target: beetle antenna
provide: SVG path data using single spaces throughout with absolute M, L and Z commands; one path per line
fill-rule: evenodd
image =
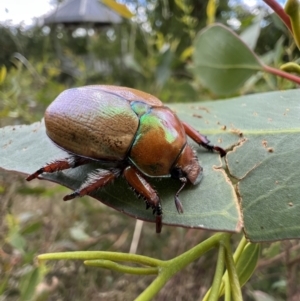
M 180 180 L 182 184 L 179 190 L 176 192 L 175 197 L 175 205 L 178 212 L 179 213 L 183 213 L 183 207 L 181 202 L 179 198 L 179 194 L 185 186 L 187 182 L 187 179 L 184 177 L 183 177 L 178 180 Z

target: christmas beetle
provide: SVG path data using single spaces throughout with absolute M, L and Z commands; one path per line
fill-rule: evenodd
M 76 167 L 94 161 L 110 163 L 110 167 L 106 169 L 98 169 L 88 175 L 86 181 L 74 192 L 64 197 L 64 200 L 69 200 L 79 196 L 87 195 L 99 188 L 103 187 L 122 175 L 134 191 L 145 200 L 147 209 L 151 207 L 156 217 L 156 232 L 160 233 L 162 226 L 162 209 L 160 197 L 153 187 L 147 181 L 147 177 L 171 177 L 177 179 L 181 182 L 181 186 L 175 194 L 175 204 L 178 212 L 182 214 L 183 208 L 178 196 L 187 182 L 197 185 L 202 177 L 202 168 L 199 164 L 197 156 L 187 141 L 187 136 L 191 137 L 198 144 L 211 151 L 218 151 L 222 157 L 227 153 L 221 147 L 210 145 L 208 139 L 186 123 L 181 121 L 172 110 L 162 104 L 160 100 L 153 96 L 144 92 L 129 88 L 113 86 L 95 85 L 69 89 L 63 92 L 50 104 L 45 113 L 46 132 L 50 139 L 59 147 L 68 152 L 70 156 L 64 159 L 58 160 L 46 165 L 27 177 L 28 182 L 45 172 L 50 173 Z

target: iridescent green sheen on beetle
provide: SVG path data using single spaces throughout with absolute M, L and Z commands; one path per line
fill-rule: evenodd
M 69 157 L 46 165 L 26 178 L 30 181 L 45 172 L 54 172 L 76 167 L 96 160 L 111 163 L 109 169 L 98 169 L 92 174 L 87 176 L 87 180 L 74 192 L 64 197 L 64 201 L 88 194 L 110 183 L 122 174 L 138 196 L 142 196 L 146 203 L 147 208 L 151 207 L 156 217 L 156 233 L 161 232 L 162 224 L 162 210 L 161 201 L 157 192 L 147 181 L 146 177 L 171 177 L 177 179 L 181 182 L 181 186 L 175 194 L 175 204 L 179 213 L 183 213 L 183 208 L 178 196 L 187 182 L 198 185 L 202 177 L 202 169 L 194 152 L 187 142 L 187 135 L 200 145 L 211 151 L 216 150 L 222 157 L 227 153 L 221 147 L 210 145 L 209 140 L 186 123 L 181 121 L 173 111 L 162 104 L 160 100 L 153 96 L 144 92 L 124 87 L 96 85 L 70 89 L 63 92 L 50 104 L 45 113 L 46 133 L 55 144 L 69 153 Z

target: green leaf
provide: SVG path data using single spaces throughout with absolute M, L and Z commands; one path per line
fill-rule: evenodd
M 215 21 L 216 13 L 219 2 L 215 0 L 209 0 L 207 4 L 206 10 L 207 18 L 207 24 L 213 24 Z
M 300 173 L 300 158 L 299 154 L 300 144 L 300 90 L 290 90 L 250 95 L 231 99 L 226 101 L 216 101 L 208 103 L 195 104 L 189 107 L 185 104 L 173 106 L 184 120 L 188 120 L 188 108 L 194 108 L 194 116 L 202 115 L 198 122 L 190 116 L 190 122 L 214 141 L 220 141 L 222 147 L 233 149 L 225 156 L 229 173 L 237 182 L 237 188 L 239 193 L 245 232 L 247 238 L 254 242 L 271 241 L 286 239 L 300 238 L 300 225 L 299 221 L 300 211 L 300 187 L 299 183 Z M 224 129 L 222 133 L 211 129 L 215 124 Z M 212 190 L 217 188 L 218 182 Z
M 9 285 L 8 285 L 10 276 L 9 274 L 4 276 L 2 276 L 2 280 L 0 284 L 0 295 L 4 295 L 7 292 Z
M 219 154 L 211 153 L 204 149 L 193 144 L 197 150 L 200 162 L 204 170 L 204 177 L 201 183 L 196 186 L 189 185 L 179 194 L 184 208 L 184 214 L 178 214 L 174 202 L 174 196 L 181 184 L 177 181 L 172 179 L 151 179 L 150 183 L 154 185 L 162 199 L 163 213 L 163 224 L 224 231 L 240 231 L 240 215 L 235 192 L 224 171 L 217 167 L 222 165 Z M 48 162 L 69 156 L 65 152 L 54 145 L 45 134 L 44 122 L 33 124 L 29 126 L 13 126 L 0 129 L 0 166 L 6 170 L 17 171 L 26 174 L 32 173 Z M 93 195 L 98 200 L 118 210 L 136 218 L 154 222 L 155 218 L 150 210 L 146 210 L 144 201 L 138 199 L 130 189 L 124 179 L 121 177 L 112 184 Z M 100 165 L 90 164 L 73 169 L 56 173 L 43 175 L 45 179 L 59 183 L 72 189 L 77 189 L 86 178 L 87 174 Z M 195 109 L 190 106 L 179 107 L 183 119 L 199 129 L 206 123 L 197 117 L 192 117 Z M 217 138 L 223 131 L 219 129 L 217 124 L 206 125 L 206 127 L 218 135 L 212 140 L 217 145 Z
M 37 221 L 30 223 L 21 229 L 20 233 L 22 234 L 20 235 L 27 235 L 35 232 L 39 230 L 42 226 L 43 225 L 41 221 Z
M 169 78 L 171 74 L 171 70 L 170 66 L 174 56 L 174 52 L 169 48 L 162 54 L 161 53 L 159 65 L 157 66 L 156 73 L 156 79 L 157 83 L 160 87 L 164 85 Z
M 239 279 L 239 280 L 241 287 L 248 281 L 254 272 L 256 267 L 257 262 L 259 258 L 260 250 L 260 244 L 258 244 L 248 243 L 244 249 L 241 256 L 237 262 L 236 264 L 236 268 Z
M 299 154 L 300 134 L 299 118 L 300 114 L 299 97 L 299 90 L 290 90 L 292 91 L 277 92 L 253 95 L 232 100 L 231 103 L 234 107 L 234 113 L 230 119 L 231 126 L 243 134 L 237 146 L 227 156 L 228 167 L 231 175 L 239 180 L 237 187 L 240 195 L 246 236 L 252 241 L 273 241 L 300 237 L 300 225 L 299 221 L 300 209 L 300 187 L 299 182 L 300 172 L 299 168 L 300 160 Z
M 9 229 L 8 234 L 6 238 L 6 241 L 12 246 L 21 252 L 25 253 L 24 252 L 24 250 L 26 246 L 26 241 L 22 235 L 20 233 L 20 225 L 18 219 L 17 219 L 11 214 L 7 214 L 6 216 L 6 220 L 8 228 Z
M 33 300 L 33 297 L 37 286 L 41 279 L 41 275 L 40 268 L 38 267 L 34 268 L 28 273 L 28 274 L 23 277 L 22 278 L 20 283 L 21 299 L 22 300 Z
M 300 4 L 298 0 L 288 0 L 285 5 L 284 9 L 287 14 L 290 18 L 292 28 L 293 32 L 294 40 L 299 50 L 300 48 Z
M 177 104 L 171 106 L 178 114 L 181 119 L 188 122 L 207 136 L 213 143 L 230 150 L 226 157 L 227 170 L 231 178 L 236 182 L 243 217 L 245 235 L 252 241 L 272 241 L 285 239 L 300 238 L 300 187 L 299 183 L 300 173 L 300 158 L 299 154 L 300 138 L 300 103 L 300 90 L 291 90 L 245 96 L 223 101 L 187 104 Z M 200 185 L 186 187 L 180 195 L 184 208 L 184 214 L 178 215 L 174 203 L 174 195 L 180 185 L 177 181 L 170 179 L 152 179 L 151 183 L 155 186 L 161 197 L 164 213 L 163 220 L 165 224 L 219 230 L 234 231 L 239 229 L 240 216 L 237 203 L 237 198 L 232 185 L 223 168 L 219 156 L 195 146 L 200 163 L 204 169 L 204 177 Z M 30 126 L 7 127 L 0 130 L 0 166 L 5 169 L 27 173 L 32 173 L 47 162 L 60 158 L 64 158 L 67 154 L 52 144 L 46 136 L 43 123 L 36 123 Z M 114 184 L 96 193 L 94 197 L 113 208 L 140 219 L 154 221 L 152 213 L 145 209 L 145 203 L 137 198 L 129 189 L 123 178 L 119 178 Z M 45 175 L 47 179 L 57 182 L 73 189 L 78 188 L 87 175 L 97 165 L 87 165 L 71 170 Z
M 217 94 L 221 95 L 231 94 L 243 85 L 247 79 L 248 79 L 258 71 L 263 69 L 261 63 L 257 57 L 239 37 L 232 31 L 222 25 L 217 24 L 217 25 L 210 26 L 201 31 L 197 36 L 194 43 L 195 50 L 193 54 L 194 68 L 194 73 L 203 85 Z
M 286 72 L 293 73 L 295 73 L 300 74 L 300 68 L 299 64 L 297 64 L 293 62 L 290 62 L 286 63 L 280 66 L 280 69 Z
M 133 17 L 134 16 L 131 12 L 127 7 L 126 5 L 119 3 L 113 0 L 102 0 L 101 2 L 103 3 L 120 15 L 125 18 L 129 19 Z
M 10 243 L 9 244 L 18 250 L 22 252 L 26 252 L 24 250 L 26 246 L 26 241 L 24 237 L 18 232 L 11 232 L 7 238 L 6 240 Z
M 264 13 L 261 11 L 254 19 L 251 25 L 246 28 L 239 36 L 242 41 L 252 50 L 254 50 L 256 46 L 258 39 L 260 35 L 261 30 L 261 26 L 260 24 L 264 16 Z
M 264 292 L 256 290 L 256 291 L 251 292 L 251 295 L 255 301 L 276 301 L 275 298 L 274 298 L 270 295 Z
M 0 71 L 0 86 L 4 81 L 5 79 L 7 74 L 7 70 L 5 65 L 3 66 L 1 66 Z
M 128 53 L 123 56 L 123 62 L 126 67 L 126 68 L 131 69 L 138 73 L 143 74 L 143 70 L 141 66 L 138 62 L 134 57 L 132 54 Z

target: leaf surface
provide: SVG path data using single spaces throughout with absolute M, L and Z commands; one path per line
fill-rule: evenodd
M 162 204 L 164 213 L 163 220 L 165 224 L 208 229 L 222 231 L 239 231 L 241 224 L 238 202 L 241 208 L 246 236 L 252 241 L 271 241 L 295 238 L 300 238 L 300 182 L 300 155 L 300 90 L 287 91 L 258 94 L 219 101 L 171 105 L 179 117 L 209 137 L 212 143 L 229 150 L 223 165 L 218 154 L 208 152 L 192 142 L 204 171 L 203 181 L 197 186 L 188 185 L 180 194 L 184 209 L 184 214 L 178 214 L 174 204 L 174 195 L 181 185 L 178 181 L 170 179 L 151 179 L 150 182 L 154 185 L 162 199 Z M 29 174 L 40 168 L 47 162 L 67 156 L 65 152 L 53 145 L 46 135 L 43 123 L 36 123 L 29 126 L 7 127 L 0 130 L 0 166 L 5 169 Z M 122 212 L 143 220 L 154 221 L 152 213 L 145 209 L 145 204 L 135 196 L 122 177 L 113 184 L 93 195 L 106 204 Z M 88 173 L 97 166 L 92 164 L 45 176 L 43 177 L 74 189 L 78 188 Z M 237 196 L 231 183 L 236 183 Z
M 226 157 L 228 172 L 236 183 L 243 219 L 245 235 L 253 242 L 272 241 L 287 239 L 300 238 L 300 155 L 300 90 L 291 90 L 257 94 L 234 98 L 224 101 L 217 101 L 193 106 L 195 115 L 201 114 L 203 122 L 190 119 L 192 125 L 206 133 L 216 144 L 220 144 L 223 148 L 231 148 Z M 188 112 L 185 112 L 185 105 L 176 106 L 180 116 L 187 120 Z M 219 128 L 224 129 L 222 133 L 212 128 L 217 123 Z
M 203 167 L 205 176 L 198 186 L 187 185 L 180 195 L 184 210 L 184 214 L 178 214 L 174 202 L 174 196 L 181 185 L 179 181 L 166 178 L 149 180 L 157 190 L 162 200 L 163 212 L 163 223 L 165 224 L 224 231 L 240 231 L 240 215 L 235 192 L 224 171 L 220 168 L 221 162 L 219 154 L 210 152 L 194 144 L 198 154 L 200 163 Z M 4 169 L 28 174 L 32 173 L 47 163 L 57 159 L 66 158 L 68 154 L 53 144 L 45 133 L 45 127 L 43 122 L 38 122 L 28 126 L 9 126 L 0 130 L 0 166 Z M 137 198 L 122 177 L 93 195 L 98 200 L 118 210 L 136 218 L 154 222 L 155 218 L 150 210 L 146 210 L 144 201 Z M 95 163 L 51 174 L 44 174 L 42 178 L 61 184 L 74 190 L 86 179 L 88 173 L 100 166 Z M 190 107 L 184 119 L 188 121 L 192 116 Z M 198 118 L 193 117 L 198 123 Z
M 215 24 L 206 28 L 200 32 L 195 39 L 194 45 L 195 49 L 193 54 L 194 68 L 193 70 L 195 75 L 200 81 L 202 84 L 213 92 L 220 95 L 226 95 L 231 94 L 243 85 L 246 81 L 248 79 L 258 71 L 263 69 L 261 63 L 255 53 L 232 31 L 224 26 L 219 24 Z

